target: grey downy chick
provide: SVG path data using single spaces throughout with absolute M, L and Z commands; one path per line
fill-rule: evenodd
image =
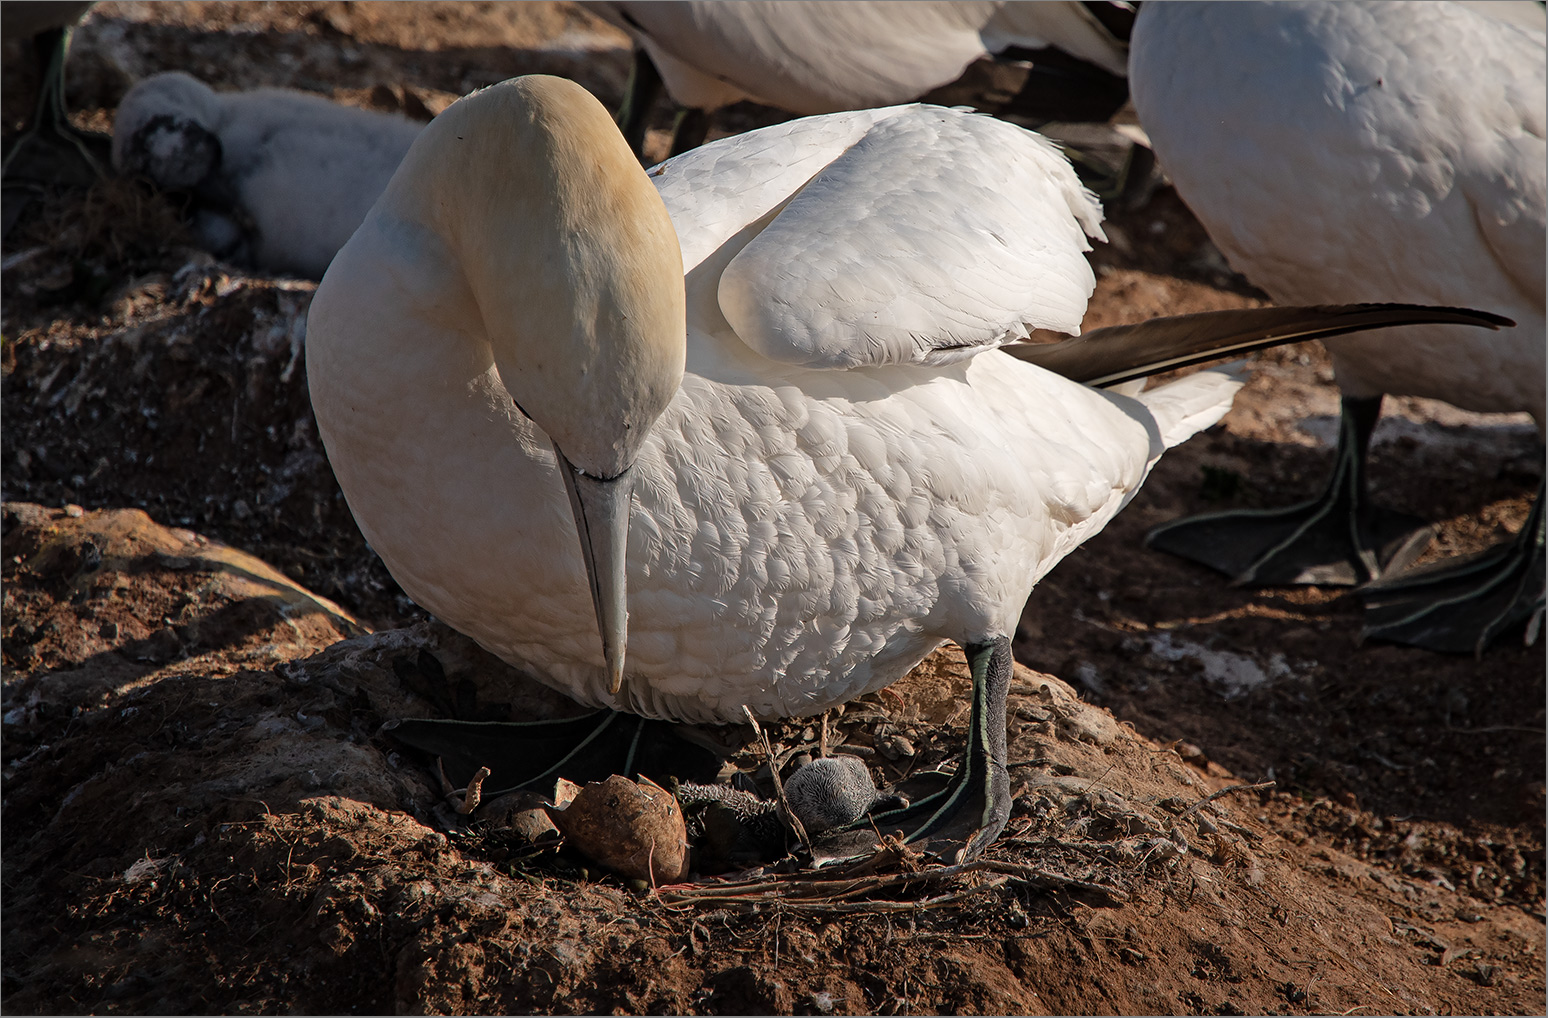
M 141 81 L 124 96 L 115 121 L 112 155 L 117 173 L 144 177 L 163 190 L 187 193 L 193 197 L 192 224 L 199 243 L 218 257 L 266 270 L 318 278 L 381 194 L 423 125 L 400 115 L 343 107 L 322 97 L 285 89 L 268 88 L 238 93 L 217 92 L 184 72 L 164 72 Z
M 854 756 L 835 756 L 816 759 L 796 771 L 785 784 L 784 790 L 792 811 L 801 822 L 809 836 L 813 837 L 857 821 L 871 811 L 880 800 L 893 798 L 880 795 L 864 762 Z

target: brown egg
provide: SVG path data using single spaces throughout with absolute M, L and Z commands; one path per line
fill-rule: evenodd
M 549 815 L 571 845 L 587 857 L 625 877 L 647 880 L 657 884 L 673 883 L 686 878 L 688 871 L 688 848 L 685 825 L 678 802 L 671 793 L 645 778 L 640 784 L 616 774 L 599 783 L 588 783 L 564 809 L 548 808 Z

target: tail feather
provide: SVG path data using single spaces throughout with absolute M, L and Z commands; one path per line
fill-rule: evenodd
M 1164 452 L 1221 420 L 1231 409 L 1235 396 L 1248 379 L 1244 361 L 1212 366 L 1136 394 L 1123 393 L 1110 398 L 1119 399 L 1125 396 L 1143 405 L 1155 425 L 1145 472 L 1147 476 Z M 1127 505 L 1139 491 L 1141 484 L 1135 483 L 1122 497 L 1119 508 Z
M 1236 361 L 1189 374 L 1139 394 L 1136 398 L 1145 405 L 1155 419 L 1164 448 L 1171 448 L 1221 420 L 1231 408 L 1236 394 L 1248 379 L 1243 361 Z

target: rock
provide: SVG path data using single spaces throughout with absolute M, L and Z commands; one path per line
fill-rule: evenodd
M 362 634 L 366 628 L 337 604 L 304 588 L 253 555 L 186 530 L 160 525 L 139 509 L 71 510 L 8 502 L 2 508 L 6 617 L 1 628 L 6 664 L 22 674 L 7 679 L 6 701 L 26 704 L 28 711 L 61 714 L 99 707 L 126 697 L 157 668 L 179 662 L 192 669 L 214 666 L 226 674 L 246 664 L 262 668 L 311 655 L 343 638 Z

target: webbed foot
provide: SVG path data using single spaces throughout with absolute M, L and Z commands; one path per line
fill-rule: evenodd
M 1545 605 L 1545 553 L 1541 486 L 1524 527 L 1510 542 L 1473 555 L 1461 556 L 1385 578 L 1358 591 L 1366 603 L 1366 623 L 1362 637 L 1416 646 L 1441 652 L 1480 655 L 1490 642 L 1507 631 L 1525 623 L 1527 645 L 1536 641 Z
M 103 168 L 108 164 L 110 139 L 103 135 L 80 130 L 70 123 L 65 103 L 65 66 L 73 26 L 46 29 L 33 38 L 33 43 L 39 52 L 44 69 L 40 79 L 37 103 L 30 123 L 5 154 L 0 170 L 8 184 L 18 180 L 86 185 L 106 175 Z
M 461 788 L 479 768 L 487 766 L 492 773 L 484 783 L 486 798 L 517 788 L 538 789 L 560 777 L 579 783 L 602 780 L 614 774 L 642 774 L 664 784 L 672 777 L 699 781 L 712 780 L 719 768 L 719 757 L 710 750 L 684 739 L 678 725 L 604 709 L 579 717 L 550 721 L 516 722 L 480 722 L 445 719 L 406 719 L 390 722 L 383 728 L 399 741 L 440 758 L 451 781 Z
M 1205 564 L 1232 577 L 1235 584 L 1261 586 L 1309 584 L 1354 586 L 1403 569 L 1421 554 L 1433 538 L 1433 528 L 1417 518 L 1371 505 L 1366 493 L 1365 458 L 1382 400 L 1344 397 L 1333 476 L 1319 498 L 1281 509 L 1234 511 L 1201 515 L 1160 525 L 1146 534 L 1146 546 Z

